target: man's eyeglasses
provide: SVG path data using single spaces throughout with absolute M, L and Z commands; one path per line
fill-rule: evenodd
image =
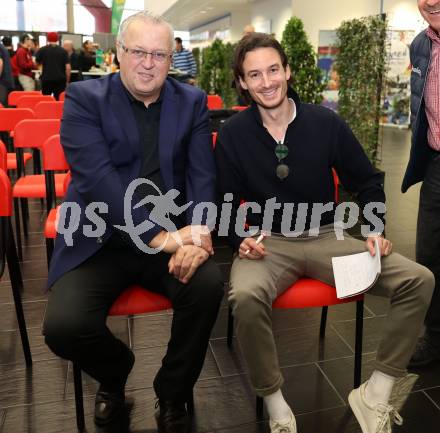
M 134 49 L 128 48 L 122 44 L 120 45 L 124 52 L 131 56 L 133 58 L 140 61 L 146 59 L 150 54 L 154 62 L 155 61 L 161 63 L 165 62 L 169 58 L 171 58 L 171 54 L 167 51 L 161 50 L 157 50 L 150 52 L 138 49 Z
M 283 180 L 287 178 L 289 174 L 289 166 L 282 161 L 287 157 L 287 156 L 289 152 L 289 148 L 284 144 L 280 141 L 279 141 L 275 148 L 275 153 L 278 160 L 278 164 L 276 168 L 276 173 L 277 177 L 281 180 Z

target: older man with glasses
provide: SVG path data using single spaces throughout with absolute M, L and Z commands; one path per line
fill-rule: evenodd
M 193 240 L 192 211 L 198 203 L 215 201 L 215 166 L 211 136 L 208 125 L 207 98 L 201 90 L 180 83 L 167 76 L 171 61 L 173 30 L 166 21 L 142 11 L 128 18 L 122 23 L 117 42 L 120 72 L 97 80 L 74 83 L 67 90 L 61 132 L 61 140 L 73 175 L 65 201 L 77 205 L 77 228 L 70 247 L 62 235 L 57 237 L 49 271 L 49 297 L 44 326 L 45 342 L 59 356 L 74 361 L 100 384 L 95 401 L 95 422 L 99 425 L 109 425 L 124 412 L 125 384 L 134 363 L 134 353 L 106 327 L 106 317 L 112 304 L 125 288 L 134 283 L 164 294 L 172 301 L 174 312 L 168 349 L 154 381 L 154 387 L 160 408 L 157 414 L 158 431 L 162 433 L 187 433 L 190 423 L 185 405 L 202 368 L 212 327 L 216 319 L 223 293 L 221 273 L 211 257 L 213 253 L 210 233 L 206 232 Z M 171 202 L 161 210 L 164 214 L 173 213 L 173 209 L 186 209 L 186 213 L 171 216 L 177 231 L 170 232 L 166 224 L 153 218 L 154 203 L 172 196 L 178 203 Z M 98 202 L 102 213 L 98 217 L 104 232 L 92 237 L 85 207 Z M 133 181 L 144 180 L 134 196 L 137 206 L 126 200 Z M 128 226 L 126 210 L 134 227 L 130 233 L 121 229 Z M 141 233 L 132 231 L 140 227 L 146 228 Z
M 332 167 L 336 170 L 344 186 L 357 193 L 358 201 L 364 210 L 370 202 L 383 209 L 385 197 L 379 174 L 375 171 L 352 132 L 341 118 L 326 108 L 303 103 L 288 83 L 291 76 L 286 54 L 275 39 L 265 34 L 253 33 L 243 37 L 236 48 L 234 62 L 234 75 L 238 89 L 252 102 L 248 109 L 232 117 L 222 128 L 217 139 L 216 150 L 220 191 L 233 209 L 228 238 L 238 253 L 231 268 L 229 300 L 237 324 L 236 333 L 249 368 L 249 376 L 256 393 L 263 398 L 269 413 L 271 433 L 297 433 L 295 418 L 281 391 L 283 380 L 278 360 L 272 328 L 271 312 L 273 300 L 301 277 L 306 276 L 334 285 L 331 257 L 369 251 L 373 255 L 376 241 L 382 258 L 382 272 L 371 292 L 391 297 L 391 306 L 377 354 L 375 368 L 369 380 L 350 393 L 349 403 L 364 433 L 389 433 L 392 420 L 402 421 L 396 410 L 388 403 L 397 377 L 404 376 L 433 292 L 434 278 L 429 270 L 391 251 L 392 243 L 378 233 L 369 232 L 365 242 L 340 233 L 341 224 L 335 211 Z M 243 230 L 244 222 L 234 217 L 243 213 L 243 206 L 250 208 L 245 219 L 249 226 L 272 232 L 252 235 Z M 368 220 L 379 222 L 380 213 Z M 409 383 L 404 378 L 399 384 Z

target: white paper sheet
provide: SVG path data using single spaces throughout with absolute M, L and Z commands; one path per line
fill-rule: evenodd
M 336 286 L 337 296 L 340 299 L 356 295 L 364 292 L 373 286 L 380 274 L 381 270 L 381 259 L 378 241 L 376 239 L 375 244 L 375 256 L 371 256 L 370 252 L 365 252 L 351 255 L 336 257 L 332 257 L 332 262 L 335 281 Z

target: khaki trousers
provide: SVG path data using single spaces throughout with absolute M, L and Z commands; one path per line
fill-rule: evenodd
M 268 255 L 260 260 L 254 260 L 235 258 L 231 270 L 229 300 L 236 323 L 236 333 L 249 369 L 250 379 L 257 395 L 265 396 L 277 391 L 281 386 L 283 381 L 278 362 L 278 358 L 272 328 L 272 301 L 300 277 L 310 277 L 334 286 L 331 257 L 357 253 L 366 251 L 365 242 L 345 235 L 343 240 L 337 240 L 332 226 L 323 226 L 318 237 L 303 236 L 296 238 L 288 238 L 274 234 L 263 241 Z M 386 257 L 382 257 L 382 269 L 380 277 L 368 293 L 390 297 L 390 308 L 375 362 L 375 368 L 389 375 L 397 377 L 404 375 L 410 358 L 413 352 L 432 296 L 434 285 L 434 276 L 428 269 L 396 253 L 393 253 Z

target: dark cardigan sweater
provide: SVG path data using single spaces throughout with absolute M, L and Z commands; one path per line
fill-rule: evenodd
M 301 103 L 298 96 L 291 88 L 287 95 L 295 100 L 297 113 L 296 118 L 288 127 L 284 143 L 288 146 L 289 152 L 284 161 L 289 167 L 291 174 L 283 181 L 276 176 L 276 168 L 278 161 L 275 151 L 276 143 L 263 124 L 256 103 L 252 104 L 250 108 L 231 117 L 223 126 L 218 137 L 215 150 L 217 164 L 218 186 L 222 201 L 225 193 L 233 193 L 233 211 L 228 236 L 232 246 L 237 249 L 243 238 L 235 234 L 235 217 L 241 200 L 248 202 L 257 202 L 262 208 L 261 213 L 253 213 L 249 209 L 245 221 L 250 225 L 262 227 L 265 201 L 272 198 L 283 205 L 274 214 L 272 231 L 280 233 L 283 208 L 285 203 L 294 203 L 291 228 L 295 227 L 297 203 L 307 203 L 309 207 L 305 228 L 310 229 L 311 209 L 314 203 L 333 203 L 335 195 L 332 168 L 336 170 L 340 181 L 346 189 L 356 193 L 361 209 L 369 202 L 385 202 L 385 196 L 381 182 L 381 176 L 370 163 L 360 144 L 345 122 L 337 114 L 326 108 L 315 105 Z M 319 225 L 334 223 L 334 205 L 332 210 L 323 214 Z

